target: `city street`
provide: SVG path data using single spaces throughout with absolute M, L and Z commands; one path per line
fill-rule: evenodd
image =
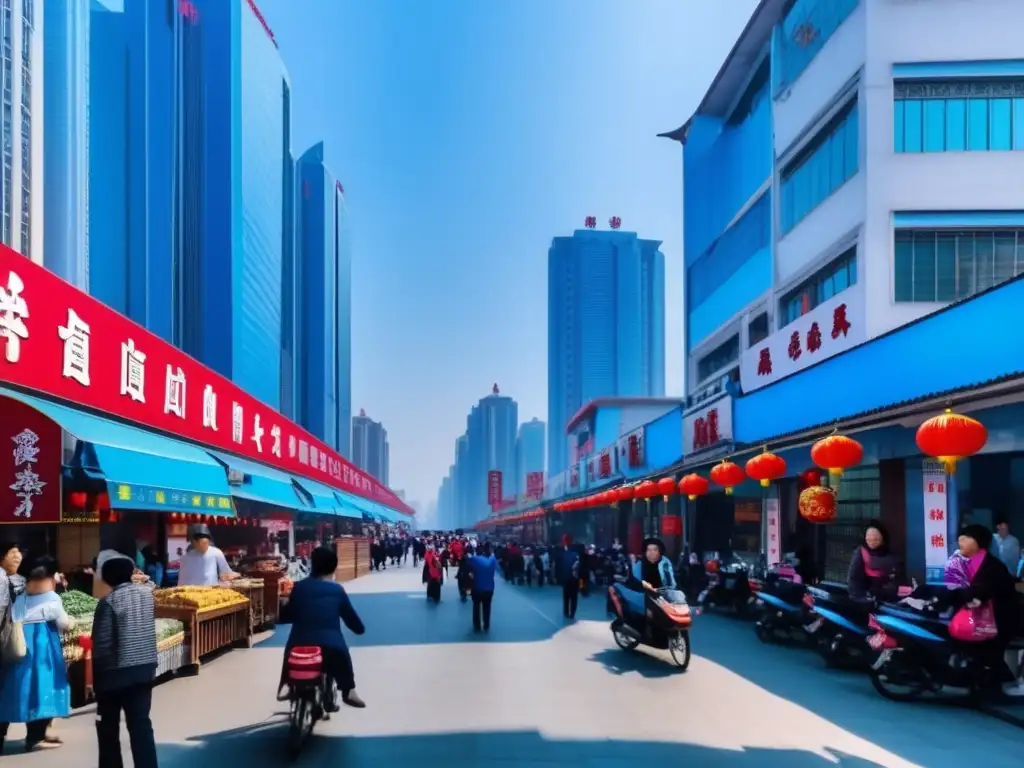
M 668 764 L 704 766 L 955 766 L 982 759 L 987 766 L 1019 766 L 1024 731 L 983 715 L 954 708 L 891 704 L 876 696 L 865 677 L 828 672 L 814 655 L 759 644 L 748 625 L 720 616 L 700 616 L 693 631 L 694 657 L 688 672 L 680 675 L 665 659 L 617 650 L 606 627 L 603 595 L 581 601 L 578 621 L 568 626 L 561 619 L 558 589 L 498 586 L 491 635 L 475 637 L 470 628 L 470 605 L 459 603 L 452 581 L 445 585 L 441 606 L 426 605 L 417 567 L 408 566 L 365 577 L 347 586 L 369 630 L 353 643 L 358 690 L 369 705 L 363 712 L 345 708 L 329 722 L 319 724 L 298 765 L 392 766 L 418 764 L 480 766 L 629 766 Z M 172 680 L 156 689 L 153 712 L 163 767 L 285 765 L 282 706 L 273 699 L 284 639 L 281 632 L 250 650 L 235 650 L 205 665 L 197 677 Z M 58 725 L 67 742 L 63 749 L 46 754 L 16 755 L 24 730 L 15 725 L 4 765 L 78 768 L 94 763 L 93 713 L 89 709 Z

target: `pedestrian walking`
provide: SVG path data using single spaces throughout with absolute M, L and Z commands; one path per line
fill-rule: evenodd
M 123 711 L 134 765 L 138 768 L 158 768 L 155 738 L 151 719 L 152 689 L 157 667 L 157 644 L 155 628 L 153 591 L 148 585 L 133 583 L 134 563 L 126 556 L 113 554 L 98 563 L 101 578 L 112 590 L 98 603 L 94 619 L 92 639 L 92 660 L 97 706 L 96 728 L 99 752 L 98 768 L 123 768 L 120 735 L 120 720 Z
M 566 619 L 575 619 L 579 593 L 579 554 L 572 546 L 572 537 L 566 533 L 562 539 L 562 546 L 556 554 L 555 565 L 555 573 L 557 581 L 562 586 L 563 600 L 563 614 Z
M 491 610 L 495 586 L 495 578 L 497 567 L 497 561 L 489 545 L 485 543 L 478 554 L 471 558 L 473 615 L 473 623 L 474 631 L 488 631 L 490 626 Z

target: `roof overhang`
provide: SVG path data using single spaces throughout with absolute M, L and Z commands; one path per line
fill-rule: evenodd
M 669 407 L 681 406 L 684 402 L 682 398 L 632 397 L 607 397 L 592 400 L 583 405 L 572 417 L 568 422 L 566 428 L 567 435 L 586 418 L 601 408 L 658 405 Z

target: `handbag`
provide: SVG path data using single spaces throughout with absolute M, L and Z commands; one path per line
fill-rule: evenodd
M 27 656 L 27 645 L 24 630 L 23 618 L 15 618 L 14 613 L 15 599 L 11 588 L 11 601 L 7 619 L 5 623 L 0 652 L 0 661 L 4 666 L 18 663 Z

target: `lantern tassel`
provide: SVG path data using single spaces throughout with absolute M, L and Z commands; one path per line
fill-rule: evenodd
M 944 466 L 947 473 L 951 475 L 956 473 L 957 457 L 947 456 L 941 456 L 937 458 Z
M 831 476 L 838 477 L 843 476 L 844 472 L 843 468 L 829 468 L 828 472 Z
M 770 485 L 770 480 L 766 479 L 761 479 L 760 481 L 760 485 L 764 488 L 768 488 Z
M 726 488 L 725 489 L 725 494 L 728 495 L 733 495 L 733 489 L 732 487 L 728 487 Z
M 688 495 L 688 500 L 691 501 L 695 501 L 697 498 L 697 496 L 692 494 L 690 495 Z

